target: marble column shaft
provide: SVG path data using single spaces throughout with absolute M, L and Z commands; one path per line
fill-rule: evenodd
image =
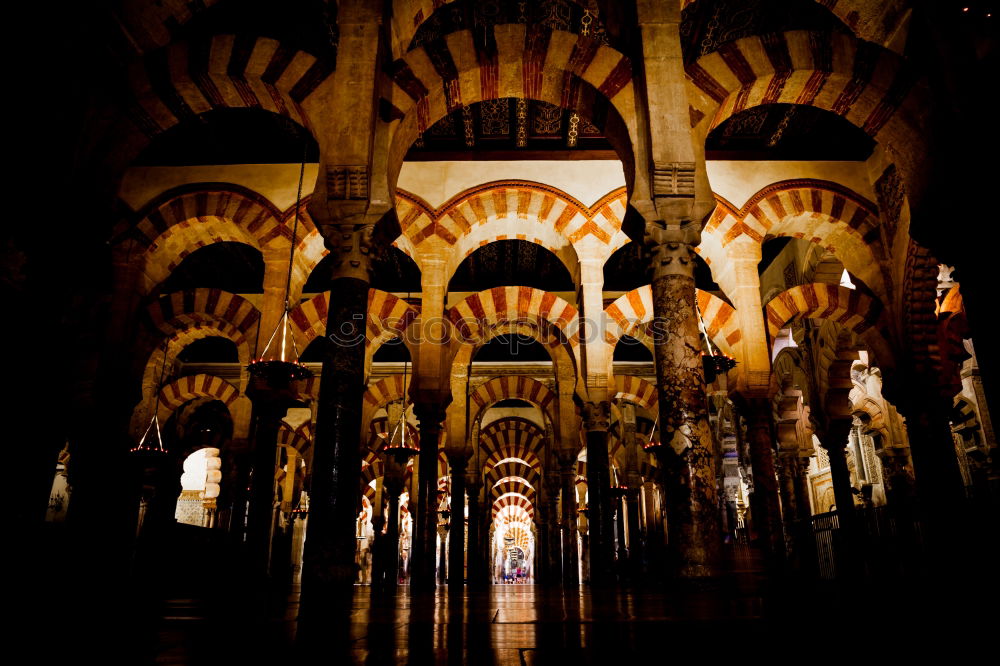
M 638 487 L 634 488 L 630 486 L 625 496 L 626 517 L 628 529 L 628 566 L 630 578 L 634 581 L 641 578 L 643 557 L 642 552 L 642 538 L 640 530 L 639 500 L 640 492 Z
M 448 555 L 447 551 L 448 537 L 448 528 L 443 525 L 438 525 L 437 530 L 437 538 L 435 541 L 435 553 L 437 556 L 437 569 L 436 567 L 437 582 L 443 584 L 447 582 L 448 570 Z M 436 545 L 440 542 L 440 548 Z
M 948 513 L 960 503 L 963 497 L 963 483 L 954 446 L 950 423 L 951 401 L 939 394 L 938 386 L 928 386 L 930 380 L 915 379 L 912 393 L 904 397 L 905 412 L 917 494 L 921 513 L 932 517 L 936 514 L 946 521 Z
M 861 573 L 861 550 L 849 468 L 846 456 L 846 448 L 853 423 L 851 419 L 833 419 L 829 423 L 822 443 L 828 454 L 837 513 L 839 532 L 841 536 L 842 552 L 838 560 L 838 566 L 845 570 L 843 576 L 850 580 L 857 580 Z
M 438 444 L 445 413 L 444 406 L 432 403 L 416 403 L 413 409 L 419 419 L 420 451 L 418 455 L 419 488 L 414 521 L 414 530 L 412 550 L 411 584 L 422 589 L 434 588 L 435 582 L 437 520 Z
M 624 504 L 624 492 L 619 495 L 612 497 L 613 512 L 616 528 L 617 554 L 615 570 L 619 577 L 627 576 L 628 548 L 626 542 L 626 531 L 625 524 L 627 519 Z
M 465 481 L 465 475 L 468 459 L 464 453 L 448 455 L 448 459 L 451 470 L 451 525 L 449 543 L 449 585 L 460 588 L 464 585 L 465 575 L 465 502 L 466 498 Z
M 546 530 L 547 534 L 547 547 L 545 565 L 545 582 L 550 585 L 558 585 L 562 583 L 562 555 L 560 522 L 558 518 L 558 495 L 559 491 L 558 478 L 546 480 L 546 496 L 544 500 L 545 512 L 547 516 Z
M 281 421 L 287 411 L 289 403 L 264 389 L 264 391 L 255 391 L 254 402 L 252 441 L 253 445 L 251 487 L 248 507 L 246 541 L 247 561 L 253 575 L 265 577 L 268 573 L 272 534 L 277 442 Z
M 614 539 L 611 501 L 609 493 L 611 484 L 608 447 L 608 430 L 610 418 L 610 405 L 606 402 L 600 403 L 587 403 L 584 408 L 584 427 L 586 431 L 587 453 L 588 516 L 590 553 L 591 583 L 596 584 L 612 583 L 614 576 Z
M 486 584 L 488 576 L 485 555 L 485 546 L 482 539 L 483 532 L 480 494 L 483 484 L 477 475 L 469 474 L 466 479 L 466 488 L 469 510 L 468 523 L 469 527 L 468 534 L 469 538 L 468 551 L 468 579 L 470 586 Z
M 753 398 L 747 401 L 744 415 L 747 422 L 747 436 L 753 473 L 752 518 L 761 543 L 765 551 L 775 564 L 784 557 L 783 531 L 775 464 L 774 443 L 771 402 L 763 398 Z
M 822 442 L 823 447 L 827 451 L 830 463 L 831 475 L 840 529 L 845 533 L 853 528 L 854 518 L 854 507 L 853 490 L 846 455 L 846 448 L 853 421 L 846 419 L 837 419 L 830 422 Z
M 534 517 L 535 545 L 533 561 L 533 567 L 534 583 L 539 584 L 545 584 L 549 583 L 547 564 L 548 560 L 549 546 L 548 536 L 549 532 L 548 528 L 551 518 L 544 502 L 538 501 L 536 505 Z
M 303 580 L 303 607 L 323 595 L 323 590 L 335 586 L 339 592 L 351 591 L 356 575 L 355 552 L 355 523 L 359 509 L 361 460 L 360 442 L 362 403 L 364 391 L 365 332 L 369 283 L 357 276 L 335 278 L 332 283 L 318 404 L 310 495 L 309 528 L 305 546 Z
M 719 559 L 721 546 L 720 523 L 715 466 L 715 450 L 708 418 L 707 398 L 701 357 L 702 347 L 694 275 L 694 251 L 683 231 L 675 228 L 661 229 L 654 227 L 647 240 L 653 245 L 652 260 L 653 333 L 659 401 L 661 446 L 656 453 L 663 469 L 669 543 L 676 562 L 675 572 L 682 577 L 697 577 L 713 575 Z
M 579 585 L 578 545 L 577 539 L 576 459 L 570 455 L 565 455 L 560 461 L 560 472 L 562 483 L 562 504 L 564 524 L 562 544 L 563 558 L 563 580 L 566 585 Z
M 808 543 L 812 536 L 808 495 L 803 496 L 803 492 L 808 493 L 807 476 L 808 459 L 802 459 L 797 450 L 779 452 L 778 463 L 779 490 L 781 501 L 785 539 L 786 557 L 795 569 L 800 570 L 804 568 L 812 550 Z M 802 466 L 806 467 L 804 475 Z
M 636 433 L 635 406 L 625 401 L 622 405 L 625 458 L 625 475 L 627 487 L 624 497 L 624 517 L 628 530 L 628 541 L 627 545 L 629 577 L 635 582 L 641 575 L 642 551 L 639 521 L 639 499 L 642 480 L 639 470 L 639 459 L 641 448 Z
M 384 486 L 388 501 L 388 515 L 384 554 L 384 560 L 385 580 L 387 587 L 391 588 L 397 585 L 399 577 L 400 507 L 400 497 L 404 488 L 405 462 L 395 460 L 390 456 L 386 456 Z

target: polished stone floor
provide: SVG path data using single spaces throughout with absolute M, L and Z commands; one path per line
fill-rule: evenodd
M 719 603 L 715 592 L 696 593 L 670 598 L 662 592 L 595 592 L 589 589 L 549 590 L 532 585 L 492 586 L 455 598 L 443 587 L 431 597 L 411 596 L 406 588 L 389 598 L 372 597 L 369 588 L 358 586 L 346 626 L 331 627 L 316 647 L 327 654 L 316 663 L 433 663 L 512 664 L 554 663 L 567 658 L 589 664 L 591 657 L 636 654 L 668 637 L 693 639 L 696 634 L 739 634 L 762 624 L 760 599 L 750 597 Z M 305 654 L 294 644 L 296 606 L 294 593 L 283 617 L 249 624 L 229 622 L 192 600 L 174 599 L 165 604 L 149 658 L 156 664 L 210 663 L 234 658 L 234 639 L 242 644 L 236 651 L 248 658 L 285 654 L 291 659 L 293 654 L 306 661 L 316 653 L 312 648 Z
M 652 583 L 610 590 L 513 585 L 463 587 L 457 595 L 440 585 L 433 594 L 417 595 L 404 585 L 391 595 L 373 594 L 370 587 L 358 586 L 333 614 L 304 631 L 299 619 L 298 590 L 293 587 L 261 597 L 263 586 L 250 584 L 230 559 L 206 556 L 186 559 L 188 573 L 201 573 L 179 585 L 169 572 L 181 566 L 178 560 L 142 570 L 105 558 L 82 560 L 80 547 L 39 541 L 42 547 L 19 569 L 11 570 L 16 645 L 32 651 L 32 658 L 11 663 L 182 665 L 371 664 L 596 664 L 712 662 L 790 663 L 839 661 L 894 664 L 947 650 L 952 662 L 981 663 L 983 649 L 995 650 L 998 592 L 996 559 L 962 552 L 958 560 L 968 565 L 942 567 L 937 575 L 818 583 L 765 576 L 757 560 L 731 562 L 720 579 L 695 585 L 673 586 Z
M 749 658 L 782 657 L 781 661 L 839 656 L 896 658 L 915 655 L 954 638 L 954 611 L 911 594 L 885 599 L 884 590 L 845 590 L 841 587 L 805 590 L 792 585 L 779 593 L 743 588 L 729 581 L 683 590 L 594 591 L 588 588 L 547 589 L 531 585 L 487 587 L 477 592 L 451 596 L 445 586 L 428 596 L 411 595 L 407 587 L 388 597 L 373 596 L 367 587 L 357 587 L 350 610 L 339 619 L 331 619 L 310 642 L 298 635 L 296 593 L 290 595 L 282 614 L 273 613 L 266 619 L 253 619 L 245 607 L 205 606 L 193 599 L 169 599 L 137 649 L 136 663 L 163 664 L 298 663 L 337 664 L 592 664 L 651 658 L 657 663 L 694 658 L 714 661 L 727 655 Z M 963 622 L 965 630 L 981 623 Z

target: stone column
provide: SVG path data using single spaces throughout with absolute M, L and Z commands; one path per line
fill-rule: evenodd
M 639 504 L 640 500 L 640 488 L 630 486 L 625 493 L 625 518 L 628 528 L 628 568 L 630 580 L 634 582 L 641 579 L 643 574 L 643 538 L 641 533 Z
M 847 419 L 830 420 L 821 444 L 828 454 L 830 463 L 831 475 L 840 529 L 844 532 L 851 527 L 854 521 L 854 507 L 853 490 L 846 455 L 846 449 L 850 432 L 853 426 L 852 421 Z
M 698 234 L 693 230 L 673 225 L 664 228 L 655 223 L 647 225 L 646 243 L 651 247 L 654 346 L 657 377 L 662 445 L 656 451 L 663 470 L 670 547 L 676 559 L 676 573 L 683 577 L 700 577 L 714 575 L 719 559 L 721 543 L 714 446 L 708 418 L 707 399 L 701 358 L 702 342 L 700 335 L 694 276 L 694 244 Z
M 629 577 L 634 581 L 641 577 L 642 561 L 642 550 L 640 530 L 639 505 L 642 480 L 639 470 L 640 443 L 636 435 L 635 406 L 630 403 L 622 403 L 622 410 L 624 425 L 624 442 L 626 457 L 625 472 L 627 488 L 625 494 L 625 514 L 624 518 L 628 528 L 628 563 Z
M 180 472 L 183 461 L 176 457 L 156 451 L 137 451 L 132 453 L 130 461 L 134 470 L 133 477 L 141 482 L 140 501 L 144 502 L 144 510 L 138 522 L 136 550 L 135 556 L 137 573 L 141 571 L 140 577 L 148 572 L 156 572 L 164 565 L 162 544 L 171 536 L 170 530 L 176 523 L 175 519 L 177 498 L 181 490 Z M 157 573 L 150 573 L 151 578 Z
M 615 572 L 621 582 L 625 580 L 628 574 L 628 549 L 626 543 L 626 535 L 625 526 L 626 516 L 624 510 L 623 500 L 626 492 L 626 488 L 614 488 L 611 495 L 612 512 L 616 529 L 617 548 L 615 566 Z
M 465 476 L 468 459 L 466 451 L 448 454 L 448 459 L 451 470 L 451 526 L 449 544 L 449 585 L 461 591 L 465 580 L 465 501 L 466 497 L 465 482 Z
M 918 553 L 919 549 L 913 546 L 916 538 L 913 505 L 914 487 L 913 478 L 906 466 L 910 463 L 909 447 L 883 446 L 877 453 L 882 465 L 882 477 L 885 484 L 888 509 L 895 520 L 896 534 L 904 552 L 909 555 Z
M 797 473 L 794 478 L 794 486 L 797 508 L 802 519 L 806 520 L 810 520 L 812 515 L 812 507 L 810 499 L 811 493 L 809 478 L 810 458 L 804 456 L 799 459 L 797 469 Z
M 853 423 L 853 419 L 832 419 L 828 424 L 825 436 L 821 443 L 828 454 L 837 513 L 842 555 L 838 558 L 840 564 L 846 571 L 846 578 L 854 581 L 860 572 L 861 554 L 856 522 L 852 485 L 846 455 L 846 448 Z
M 334 267 L 323 357 L 320 394 L 318 401 L 310 499 L 309 532 L 305 543 L 302 601 L 303 611 L 313 604 L 322 605 L 323 598 L 352 593 L 356 574 L 354 525 L 359 508 L 361 459 L 360 442 L 362 403 L 364 391 L 365 331 L 366 326 L 372 225 L 344 225 L 326 229 L 326 245 L 337 259 Z
M 383 571 L 383 579 L 386 589 L 394 589 L 398 583 L 399 578 L 400 542 L 400 497 L 404 489 L 404 482 L 406 466 L 406 458 L 396 458 L 391 452 L 384 454 L 384 475 L 383 486 L 387 499 L 387 513 L 386 532 L 383 550 L 380 556 L 382 561 Z
M 611 483 L 608 457 L 608 430 L 610 423 L 610 404 L 606 402 L 584 404 L 583 416 L 587 445 L 588 525 L 590 552 L 591 583 L 599 585 L 611 583 L 614 579 L 614 542 L 613 523 L 609 493 Z
M 909 393 L 904 396 L 900 409 L 907 417 L 906 423 L 914 474 L 919 513 L 928 531 L 925 535 L 944 555 L 957 524 L 954 517 L 965 495 L 950 425 L 951 400 L 947 395 L 953 396 L 960 390 L 959 386 L 931 380 L 922 375 L 908 378 Z
M 593 583 L 591 564 L 591 549 L 592 543 L 590 538 L 589 529 L 590 521 L 585 518 L 579 529 L 581 550 L 581 557 L 580 555 L 581 566 L 582 582 L 589 583 Z
M 249 574 L 254 577 L 267 577 L 269 572 L 272 532 L 274 520 L 274 501 L 277 442 L 281 422 L 290 406 L 294 405 L 295 395 L 287 378 L 252 377 L 247 392 L 253 403 L 252 429 L 251 433 L 252 459 L 251 486 L 246 524 L 246 561 Z M 352 539 L 352 562 L 354 544 Z
M 668 574 L 668 562 L 663 503 L 662 483 L 659 479 L 662 475 L 662 471 L 657 474 L 657 481 L 644 483 L 644 491 L 641 491 L 640 497 L 644 497 L 645 534 L 646 538 L 644 551 L 647 563 L 646 573 L 648 578 L 655 581 L 663 581 Z
M 448 525 L 441 523 L 437 526 L 437 539 L 440 543 L 440 548 L 437 548 L 437 542 L 435 544 L 437 559 L 437 564 L 436 571 L 438 583 L 443 584 L 448 580 L 448 560 L 447 545 L 449 540 L 448 535 Z
M 579 575 L 577 534 L 576 463 L 576 457 L 569 450 L 559 457 L 562 485 L 563 537 L 562 541 L 563 561 L 563 580 L 565 585 L 579 585 Z
M 786 559 L 795 570 L 803 571 L 807 568 L 809 559 L 813 556 L 814 545 L 809 543 L 813 536 L 811 525 L 811 513 L 807 495 L 803 496 L 803 491 L 808 494 L 808 486 L 801 482 L 807 480 L 808 468 L 808 460 L 800 457 L 798 450 L 784 450 L 779 452 L 777 465 L 785 542 Z
M 438 444 L 445 413 L 444 404 L 424 402 L 414 404 L 414 410 L 419 420 L 420 450 L 418 456 L 419 488 L 413 527 L 411 583 L 415 588 L 423 590 L 433 589 L 435 582 L 437 519 Z
M 546 504 L 541 500 L 541 493 L 539 489 L 536 493 L 536 500 L 534 516 L 534 524 L 535 546 L 533 556 L 533 575 L 535 584 L 545 584 L 549 583 L 547 568 L 549 547 L 548 540 L 548 528 L 551 517 L 548 512 Z
M 64 257 L 82 260 L 76 264 L 57 263 L 62 270 L 51 272 L 55 289 L 29 298 L 34 278 L 27 280 L 20 305 L 6 299 L 17 291 L 4 289 L 6 309 L 25 321 L 52 321 L 54 306 L 65 319 L 57 326 L 33 326 L 27 337 L 23 326 L 7 326 L 19 348 L 27 342 L 35 349 L 66 344 L 66 333 L 72 331 L 73 362 L 53 388 L 49 374 L 39 372 L 34 354 L 10 353 L 7 368 L 10 377 L 18 377 L 17 386 L 5 404 L 14 418 L 8 419 L 7 438 L 33 442 L 18 454 L 18 472 L 8 476 L 8 495 L 17 499 L 7 509 L 9 533 L 35 534 L 45 514 L 58 453 L 69 440 L 68 480 L 73 492 L 66 512 L 66 547 L 75 555 L 64 559 L 59 588 L 69 603 L 69 613 L 84 621 L 96 597 L 108 604 L 128 603 L 128 571 L 132 564 L 140 499 L 140 475 L 133 475 L 128 450 L 138 443 L 125 437 L 138 384 L 130 370 L 131 352 L 141 317 L 134 316 L 140 300 L 136 287 L 140 262 L 128 259 L 128 250 L 114 252 L 113 280 L 87 278 L 104 274 L 107 248 L 91 252 L 78 245 Z M 64 310 L 51 295 L 66 289 L 65 276 L 72 276 L 75 299 L 67 299 Z M 49 245 L 67 241 L 48 238 L 37 244 L 39 255 L 52 262 Z M 74 198 L 75 215 L 86 214 Z M 178 493 L 180 470 L 177 466 L 175 480 Z
M 387 531 L 387 522 L 382 511 L 386 507 L 373 505 L 373 514 L 371 520 L 373 531 L 373 538 L 371 548 L 371 585 L 373 591 L 387 588 L 388 579 L 388 559 L 386 555 L 388 550 L 387 545 L 388 538 Z
M 747 426 L 746 434 L 749 446 L 753 477 L 754 490 L 751 499 L 751 508 L 753 521 L 765 555 L 774 566 L 779 566 L 784 557 L 783 532 L 774 457 L 774 440 L 772 425 L 772 403 L 765 398 L 752 398 L 747 400 L 744 412 Z
M 558 474 L 550 472 L 546 476 L 544 483 L 545 495 L 544 504 L 547 517 L 547 556 L 545 564 L 545 582 L 550 585 L 558 585 L 562 583 L 562 561 L 561 524 L 558 514 L 558 497 L 560 490 L 559 478 Z
M 883 472 L 883 478 L 886 488 L 887 503 L 894 512 L 903 509 L 908 509 L 911 503 L 913 490 L 913 479 L 906 467 L 910 461 L 909 451 L 908 447 L 884 446 L 875 453 L 880 459 Z
M 795 493 L 795 478 L 798 474 L 797 462 L 799 457 L 796 451 L 779 450 L 776 462 L 776 468 L 778 479 L 778 488 L 782 512 L 782 524 L 785 537 L 785 550 L 789 561 L 794 563 L 798 558 L 797 549 L 795 545 L 794 529 L 798 516 L 797 499 Z
M 800 456 L 797 460 L 793 479 L 795 502 L 797 512 L 796 531 L 796 540 L 800 569 L 806 576 L 813 575 L 818 564 L 816 557 L 816 543 L 812 523 L 812 509 L 810 497 L 811 493 L 809 475 L 810 457 Z
M 488 574 L 485 557 L 485 545 L 482 539 L 483 530 L 480 493 L 483 485 L 482 479 L 476 470 L 469 470 L 466 475 L 465 484 L 469 502 L 468 531 L 468 581 L 470 586 L 487 584 Z

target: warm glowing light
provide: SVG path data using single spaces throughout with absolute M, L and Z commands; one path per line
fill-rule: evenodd
M 513 457 L 509 457 L 501 460 L 497 462 L 494 466 L 494 468 L 500 465 L 511 462 L 522 464 L 526 466 L 531 467 L 531 465 L 526 461 L 520 458 Z
M 501 495 L 497 498 L 497 501 L 504 499 L 504 498 L 514 496 L 522 498 L 530 502 L 526 496 L 520 493 L 514 492 L 509 492 Z
M 852 290 L 856 288 L 855 284 L 853 283 L 847 270 L 845 269 L 841 277 L 840 284 L 841 287 L 844 287 Z
M 201 491 L 205 489 L 207 471 L 206 456 L 206 449 L 201 449 L 189 455 L 183 464 L 183 473 L 181 477 L 181 481 L 182 489 L 186 491 Z
M 210 447 L 201 449 L 189 455 L 183 464 L 183 472 L 181 478 L 182 490 L 202 492 L 205 499 L 210 499 L 218 497 L 220 488 L 218 484 L 221 480 L 221 458 L 219 458 L 219 449 Z
M 522 484 L 526 486 L 532 490 L 536 490 L 533 486 L 523 478 L 518 476 L 509 476 L 501 479 L 494 484 L 493 489 L 505 483 L 514 482 Z

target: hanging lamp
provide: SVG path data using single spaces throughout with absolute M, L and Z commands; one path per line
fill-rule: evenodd
M 247 369 L 252 376 L 264 379 L 273 384 L 280 384 L 312 377 L 314 373 L 298 360 L 300 356 L 291 327 L 290 310 L 290 289 L 296 246 L 306 158 L 306 152 L 304 148 L 300 169 L 294 213 L 294 220 L 289 255 L 289 260 L 284 298 L 284 312 L 259 357 L 248 365 Z M 269 353 L 276 342 L 280 345 L 276 358 L 270 358 Z
M 409 431 L 409 425 L 406 418 L 406 414 L 409 408 L 406 398 L 407 393 L 408 365 L 409 361 L 404 359 L 403 386 L 403 408 L 397 421 L 387 432 L 379 433 L 379 437 L 385 440 L 381 451 L 391 454 L 404 464 L 409 457 L 418 454 L 420 449 L 418 441 Z M 407 292 L 408 301 L 411 293 Z
M 724 375 L 737 365 L 737 361 L 713 346 L 707 333 L 707 329 L 704 322 L 700 309 L 699 310 L 699 328 L 708 350 L 707 355 L 703 350 L 701 354 L 706 384 L 710 384 L 719 376 Z
M 131 453 L 145 452 L 167 454 L 162 438 L 158 416 L 158 412 L 160 405 L 160 393 L 162 389 L 167 357 L 168 341 L 165 341 L 163 347 L 163 357 L 158 381 L 154 391 L 155 395 L 155 402 L 150 421 L 136 447 L 130 449 Z
M 656 437 L 658 433 L 657 428 L 659 416 L 658 414 L 655 419 L 649 435 L 648 441 L 643 445 L 643 449 L 650 452 L 655 452 L 663 446 L 661 439 Z
M 628 488 L 627 483 L 623 483 L 616 466 L 612 465 L 610 470 L 611 472 L 611 482 L 609 487 L 610 495 L 615 498 L 619 499 L 624 496 Z

